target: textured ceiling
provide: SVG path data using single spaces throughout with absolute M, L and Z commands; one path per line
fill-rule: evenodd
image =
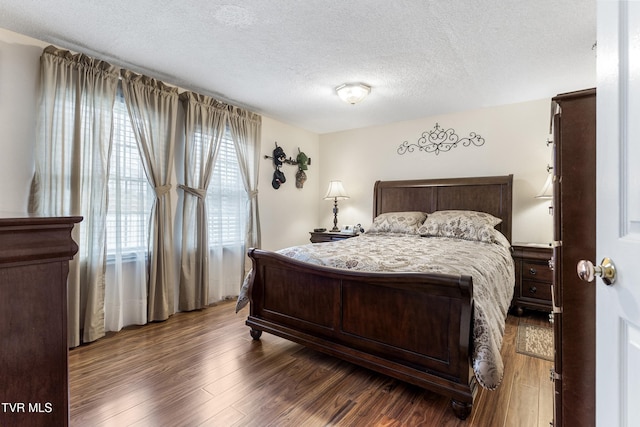
M 323 133 L 394 122 L 440 114 L 545 98 L 561 93 L 595 86 L 596 0 L 339 0 L 311 1 L 291 0 L 183 0 L 179 1 L 159 0 L 0 0 L 0 27 L 71 50 L 88 54 L 191 90 L 219 98 L 286 123 Z M 351 105 L 341 102 L 333 88 L 345 82 L 362 82 L 373 87 L 371 94 L 361 104 Z

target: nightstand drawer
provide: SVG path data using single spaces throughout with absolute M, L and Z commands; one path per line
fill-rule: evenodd
M 532 262 L 527 260 L 522 260 L 522 280 L 532 280 L 541 281 L 549 283 L 552 283 L 553 279 L 553 272 L 549 267 L 548 263 Z
M 523 298 L 528 298 L 539 299 L 547 301 L 551 301 L 551 287 L 550 283 L 539 282 L 526 280 L 523 280 L 521 284 L 520 295 Z

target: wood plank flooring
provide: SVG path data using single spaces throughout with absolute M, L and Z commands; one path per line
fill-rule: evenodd
M 69 357 L 71 426 L 312 426 L 488 426 L 548 427 L 552 417 L 553 386 L 548 377 L 552 362 L 515 353 L 518 318 L 509 315 L 502 352 L 505 363 L 505 379 L 497 391 L 490 391 L 480 388 L 473 411 L 466 421 L 458 420 L 449 408 L 449 399 L 305 348 L 299 345 L 265 333 L 259 341 L 253 341 L 244 322 L 247 310 L 235 315 L 233 302 L 225 302 L 198 312 L 178 313 L 165 322 L 127 329 L 71 351 Z M 543 324 L 546 318 L 527 316 L 525 321 Z

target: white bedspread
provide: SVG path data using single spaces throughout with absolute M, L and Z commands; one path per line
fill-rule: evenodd
M 473 340 L 473 368 L 478 382 L 487 389 L 495 389 L 501 382 L 503 375 L 503 362 L 500 354 L 507 313 L 514 292 L 514 265 L 507 242 L 489 243 L 442 237 L 426 237 L 385 233 L 381 234 L 364 234 L 358 237 L 334 242 L 311 244 L 282 249 L 278 253 L 306 262 L 336 268 L 375 272 L 426 272 L 470 275 L 473 281 L 474 315 Z M 245 280 L 237 304 L 238 311 L 248 303 L 250 273 Z

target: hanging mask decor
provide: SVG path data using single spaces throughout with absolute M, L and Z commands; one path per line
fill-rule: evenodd
M 298 154 L 296 158 L 298 169 L 296 173 L 296 188 L 303 188 L 304 182 L 308 179 L 305 172 L 308 168 L 308 164 L 310 160 L 305 153 L 298 148 Z
M 279 147 L 276 141 L 276 147 L 273 151 L 273 159 L 275 170 L 273 176 L 272 185 L 274 189 L 279 189 L 280 185 L 286 183 L 286 178 L 284 174 L 280 169 L 282 165 L 286 160 L 286 155 L 282 147 Z
M 306 173 L 302 170 L 299 169 L 296 173 L 295 178 L 296 176 L 296 188 L 302 189 L 304 184 L 304 183 L 307 179 Z
M 302 188 L 307 178 L 305 171 L 311 163 L 311 159 L 303 152 L 298 147 L 298 154 L 295 160 L 287 157 L 282 147 L 278 146 L 277 141 L 275 144 L 276 147 L 273 151 L 273 156 L 264 155 L 264 159 L 272 159 L 275 167 L 272 182 L 272 187 L 275 189 L 279 189 L 281 185 L 286 182 L 286 178 L 281 168 L 283 164 L 293 165 L 298 167 L 295 177 L 296 177 L 296 188 Z
M 278 167 L 282 166 L 283 163 L 286 162 L 286 155 L 282 147 L 278 146 L 276 142 L 276 147 L 273 152 L 273 158 L 275 166 Z
M 274 172 L 272 181 L 272 185 L 274 189 L 276 189 L 280 188 L 280 185 L 285 183 L 286 182 L 286 178 L 284 174 L 280 169 L 276 169 Z

